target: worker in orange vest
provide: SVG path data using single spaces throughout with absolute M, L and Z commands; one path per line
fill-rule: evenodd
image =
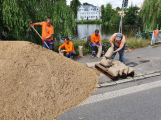
M 91 35 L 91 44 L 90 44 L 92 47 L 92 57 L 95 57 L 96 55 L 96 51 L 95 53 L 96 47 L 99 48 L 97 47 L 102 46 L 102 55 L 101 56 L 105 55 L 104 54 L 104 46 L 101 42 L 101 38 L 99 34 L 99 30 L 97 29 L 96 29 L 94 34 Z
M 48 18 L 46 21 L 34 23 L 29 25 L 31 26 L 29 27 L 34 27 L 34 25 L 41 25 L 42 27 L 42 40 L 44 48 L 47 48 L 46 43 L 49 47 L 51 51 L 52 49 L 54 52 L 54 46 L 53 39 L 54 29 L 52 25 L 51 24 L 51 19 Z M 46 44 L 44 42 L 45 40 Z
M 73 59 L 73 57 L 75 54 L 75 52 L 73 44 L 69 39 L 67 36 L 64 40 L 64 44 L 63 44 L 59 47 L 59 51 L 66 52 L 66 57 Z M 65 47 L 65 50 L 61 50 L 61 49 Z

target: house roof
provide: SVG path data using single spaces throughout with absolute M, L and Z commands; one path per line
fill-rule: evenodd
M 96 11 L 96 8 L 100 9 L 99 8 L 98 6 L 84 5 L 82 5 L 77 8 L 79 9 L 81 7 L 85 8 L 84 9 L 84 11 L 88 11 L 88 8 L 91 7 L 93 8 L 93 11 Z
M 144 7 L 143 6 L 143 5 L 142 3 L 140 8 Z

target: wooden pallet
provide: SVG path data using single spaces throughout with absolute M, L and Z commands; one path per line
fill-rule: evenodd
M 128 77 L 129 76 L 133 77 L 134 76 L 134 72 L 132 72 L 132 73 L 127 75 L 123 74 L 122 76 L 118 75 L 119 76 L 112 76 L 112 75 L 108 73 L 108 68 L 106 68 L 103 66 L 99 64 L 95 64 L 95 68 L 101 72 L 103 73 L 110 78 L 115 81 L 119 79 L 119 78 L 123 78 L 124 79 Z

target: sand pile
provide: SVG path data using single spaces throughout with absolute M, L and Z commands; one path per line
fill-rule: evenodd
M 46 49 L 42 47 L 29 42 L 13 42 L 8 41 L 4 42 L 0 42 L 0 120 L 35 120 L 52 120 L 56 118 L 65 111 L 70 109 L 78 105 L 89 97 L 92 93 L 96 91 L 95 87 L 98 81 L 98 74 L 97 72 L 78 63 L 54 52 Z

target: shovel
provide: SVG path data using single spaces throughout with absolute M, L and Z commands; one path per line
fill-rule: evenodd
M 39 33 L 38 33 L 34 27 L 32 27 L 35 31 L 40 37 L 42 40 L 42 38 Z M 44 40 L 45 45 L 50 49 L 48 45 L 47 45 L 45 41 Z

